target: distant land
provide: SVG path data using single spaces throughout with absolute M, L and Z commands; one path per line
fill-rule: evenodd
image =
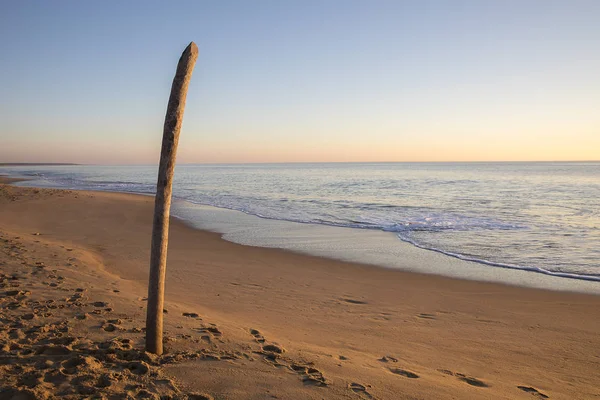
M 70 163 L 0 163 L 0 166 L 54 166 L 73 165 L 80 165 L 82 164 Z

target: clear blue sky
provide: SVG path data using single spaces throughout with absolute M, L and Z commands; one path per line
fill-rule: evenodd
M 357 161 L 526 160 L 600 159 L 600 1 L 505 0 L 439 1 L 178 1 L 170 2 L 138 1 L 0 1 L 0 162 L 154 163 L 158 159 L 164 114 L 175 67 L 181 52 L 192 39 L 201 50 L 190 88 L 179 153 L 179 162 Z

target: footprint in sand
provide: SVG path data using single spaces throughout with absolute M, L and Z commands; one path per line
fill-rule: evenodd
M 255 339 L 258 343 L 263 343 L 266 341 L 264 337 L 258 330 L 254 329 L 250 329 L 250 333 Z
M 113 332 L 121 329 L 113 323 L 107 323 L 102 326 L 102 329 L 107 332 Z
M 454 376 L 458 378 L 460 380 L 472 386 L 483 388 L 486 388 L 491 386 L 480 379 L 468 376 L 462 373 L 455 372 L 448 370 L 440 369 L 438 371 L 447 375 Z
M 549 398 L 549 396 L 543 393 L 532 387 L 524 386 L 517 386 L 517 388 L 532 395 L 541 399 L 545 399 Z
M 362 395 L 370 399 L 374 399 L 374 398 L 367 390 L 367 389 L 364 385 L 354 382 L 353 382 L 349 384 L 349 388 L 355 393 Z
M 187 395 L 187 399 L 190 400 L 213 400 L 213 397 L 207 394 L 195 393 L 191 393 Z
M 420 378 L 418 377 L 420 376 L 413 372 L 399 368 L 389 368 L 390 372 L 394 373 L 394 374 L 403 376 L 407 378 L 413 379 Z
M 273 344 L 263 345 L 263 351 L 268 352 L 280 354 L 284 353 L 285 351 L 282 346 L 280 346 Z
M 368 304 L 366 301 L 358 300 L 350 298 L 342 298 L 339 300 L 341 300 L 348 303 L 352 304 L 363 305 Z
M 291 364 L 289 367 L 290 369 L 300 375 L 302 381 L 305 385 L 322 386 L 328 386 L 328 383 L 326 379 L 323 375 L 321 371 L 313 367 L 299 364 Z
M 463 374 L 458 374 L 457 372 L 456 377 L 457 375 L 458 379 L 472 386 L 478 387 L 485 388 L 489 387 L 489 385 L 481 380 L 476 378 L 467 376 Z
M 263 356 L 266 362 L 276 367 L 286 367 L 295 373 L 299 375 L 304 385 L 324 387 L 329 385 L 329 383 L 321 371 L 317 369 L 309 363 L 308 365 L 294 362 L 283 356 L 285 350 L 281 345 L 275 344 L 267 344 L 262 346 L 261 351 L 255 351 L 255 353 Z M 258 331 L 254 330 L 256 335 L 259 335 Z
M 198 332 L 203 333 L 208 333 L 216 337 L 220 337 L 223 333 L 218 329 L 216 325 L 212 324 L 208 326 L 201 326 L 203 327 L 197 329 Z
M 75 314 L 75 319 L 81 320 L 88 319 L 89 316 L 91 316 L 87 313 L 79 313 Z
M 32 293 L 30 291 L 18 290 L 10 290 L 5 292 L 5 296 L 10 297 L 21 297 L 22 300 L 24 296 L 28 296 Z

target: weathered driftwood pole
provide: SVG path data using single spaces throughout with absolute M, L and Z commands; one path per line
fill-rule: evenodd
M 150 271 L 149 278 L 146 329 L 146 351 L 160 355 L 163 351 L 163 318 L 164 290 L 167 254 L 169 222 L 172 188 L 172 181 L 176 158 L 176 154 L 184 112 L 188 87 L 198 55 L 198 50 L 195 43 L 191 42 L 184 51 L 178 63 L 176 74 L 173 81 L 165 119 L 156 194 L 151 245 Z

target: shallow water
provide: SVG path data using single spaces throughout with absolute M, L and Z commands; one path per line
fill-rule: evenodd
M 418 247 L 477 262 L 490 268 L 506 267 L 524 269 L 567 277 L 600 280 L 600 162 L 580 163 L 399 163 L 200 165 L 182 165 L 177 167 L 174 188 L 174 197 L 196 203 L 231 209 L 269 219 L 392 232 L 398 239 Z M 63 166 L 41 167 L 0 167 L 0 173 L 24 175 L 34 179 L 22 185 L 145 193 L 153 193 L 156 179 L 156 166 Z M 244 240 L 253 245 L 251 235 Z

